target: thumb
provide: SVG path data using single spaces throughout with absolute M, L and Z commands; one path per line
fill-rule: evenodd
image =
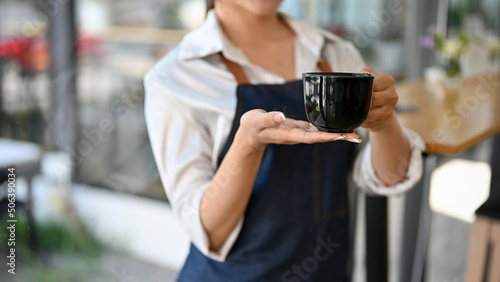
M 364 66 L 359 72 L 361 73 L 365 73 L 374 74 L 374 69 L 372 67 L 368 66 Z
M 271 112 L 267 113 L 267 123 L 266 121 L 267 127 L 273 127 L 284 123 L 286 119 L 285 115 L 281 112 L 279 112 L 273 111 L 275 112 Z
M 260 109 L 255 109 L 247 112 L 241 117 L 240 123 L 244 124 L 248 124 L 254 127 L 260 129 L 274 127 L 284 123 L 286 119 L 284 113 L 276 111 L 272 112 L 266 112 Z

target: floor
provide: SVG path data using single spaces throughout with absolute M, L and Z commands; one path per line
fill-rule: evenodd
M 64 282 L 68 281 L 81 282 L 154 282 L 158 281 L 167 282 L 172 282 L 176 280 L 177 272 L 164 267 L 160 267 L 156 265 L 142 261 L 132 257 L 111 251 L 104 252 L 96 263 L 97 267 L 86 267 L 82 266 L 78 268 L 74 267 L 81 264 L 81 258 L 74 256 L 69 256 L 60 254 L 51 256 L 50 263 L 46 265 L 51 272 L 21 265 L 17 267 L 15 275 L 7 274 L 4 270 L 0 275 L 0 281 L 19 282 Z M 68 272 L 70 268 L 72 273 L 63 274 L 64 271 Z M 84 274 L 85 270 L 88 274 Z
M 439 213 L 433 213 L 429 251 L 427 266 L 427 281 L 432 282 L 460 282 L 465 280 L 465 273 L 470 236 L 471 224 Z

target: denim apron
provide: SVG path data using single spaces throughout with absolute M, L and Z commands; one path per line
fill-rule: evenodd
M 339 141 L 323 144 L 267 145 L 252 193 L 245 213 L 242 229 L 236 241 L 224 262 L 215 261 L 205 256 L 192 244 L 189 255 L 177 281 L 195 282 L 202 281 L 218 282 L 231 281 L 239 282 L 252 281 L 323 281 L 327 282 L 348 281 L 348 271 L 347 264 L 349 245 L 349 225 L 347 195 L 347 174 L 353 146 L 350 142 Z M 305 114 L 301 80 L 278 85 L 250 85 L 241 67 L 221 56 L 222 60 L 238 81 L 237 93 L 237 107 L 231 132 L 219 159 L 219 165 L 229 149 L 239 125 L 242 114 L 253 109 L 262 109 L 268 111 L 283 111 L 288 118 L 308 121 Z M 323 61 L 318 64 L 323 71 L 331 71 L 327 63 Z

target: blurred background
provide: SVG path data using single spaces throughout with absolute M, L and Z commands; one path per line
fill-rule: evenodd
M 163 190 L 153 158 L 145 126 L 143 76 L 161 58 L 180 42 L 184 35 L 201 24 L 205 16 L 206 4 L 205 0 L 38 0 L 0 0 L 0 166 L 16 168 L 17 272 L 15 276 L 7 273 L 6 261 L 8 233 L 4 227 L 7 221 L 7 184 L 1 187 L 0 281 L 174 281 L 187 253 L 189 240 L 177 224 Z M 359 48 L 367 63 L 378 72 L 387 72 L 395 77 L 398 83 L 440 77 L 449 70 L 450 63 L 436 44 L 436 33 L 446 38 L 458 38 L 463 34 L 467 35 L 468 49 L 458 55 L 461 77 L 500 68 L 500 0 L 370 0 L 285 0 L 280 8 L 284 12 L 331 31 L 352 42 Z M 466 259 L 474 210 L 488 198 L 491 169 L 485 162 L 467 162 L 436 171 L 431 189 L 433 219 L 425 279 L 429 281 L 464 281 Z M 391 225 L 391 255 L 391 281 L 397 281 L 398 225 Z M 362 246 L 356 250 L 355 281 L 365 281 Z M 468 174 L 465 189 L 450 181 L 458 175 Z M 402 201 L 395 198 L 391 212 L 395 218 Z M 450 198 L 457 200 L 450 206 L 446 200 Z M 473 195 L 467 188 L 474 187 Z

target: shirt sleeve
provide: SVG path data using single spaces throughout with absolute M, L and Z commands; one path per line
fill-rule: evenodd
M 175 87 L 169 87 L 168 80 L 147 74 L 144 81 L 146 93 L 145 108 L 146 123 L 154 156 L 166 194 L 182 227 L 187 233 L 195 246 L 205 255 L 212 259 L 223 262 L 237 238 L 241 229 L 243 216 L 239 222 L 220 249 L 216 252 L 210 250 L 208 237 L 202 225 L 200 217 L 200 202 L 205 190 L 210 184 L 215 172 L 211 159 L 213 148 L 213 142 L 208 131 L 198 119 L 199 113 L 195 108 L 185 105 L 190 101 L 183 101 L 179 95 L 174 95 Z
M 392 186 L 385 185 L 378 177 L 375 172 L 372 164 L 371 151 L 371 144 L 369 143 L 361 150 L 356 159 L 354 169 L 354 181 L 359 188 L 369 194 L 372 194 L 384 196 L 393 196 L 400 195 L 410 190 L 421 178 L 423 170 L 422 157 L 422 153 L 425 149 L 425 144 L 422 139 L 418 134 L 407 128 L 403 128 L 403 131 L 410 145 L 411 154 L 406 176 L 403 181 Z

